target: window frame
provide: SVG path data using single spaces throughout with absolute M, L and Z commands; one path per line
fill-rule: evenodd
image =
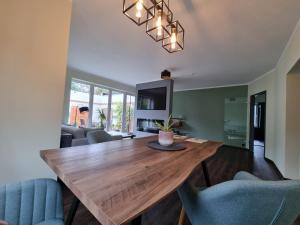
M 111 122 L 112 104 L 112 93 L 113 91 L 122 93 L 123 95 L 123 104 L 122 123 L 122 127 L 121 132 L 127 132 L 126 128 L 126 124 L 127 106 L 126 108 L 127 100 L 127 96 L 131 96 L 136 97 L 135 94 L 122 90 L 117 89 L 103 85 L 96 83 L 91 82 L 75 78 L 71 78 L 70 83 L 70 88 L 69 92 L 71 93 L 72 82 L 75 82 L 83 84 L 88 85 L 90 86 L 89 99 L 89 118 L 88 127 L 92 127 L 93 123 L 92 119 L 93 117 L 94 94 L 95 87 L 105 89 L 109 91 L 108 106 L 107 118 L 106 125 L 106 129 L 107 131 L 111 131 L 111 127 L 112 121 Z M 68 100 L 68 104 L 70 105 L 71 98 L 71 94 Z M 68 110 L 68 114 L 67 118 L 69 118 L 69 114 L 70 112 Z M 134 108 L 135 110 L 135 105 Z M 134 113 L 133 116 L 134 118 Z

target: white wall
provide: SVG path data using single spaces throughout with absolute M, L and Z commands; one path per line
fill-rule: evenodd
M 296 63 L 300 57 L 300 21 L 299 21 L 290 39 L 277 64 L 274 70 L 262 76 L 262 78 L 252 82 L 249 86 L 249 96 L 258 90 L 262 91 L 266 89 L 269 94 L 267 96 L 267 118 L 267 127 L 266 156 L 273 160 L 283 174 L 285 176 L 291 178 L 300 178 L 300 177 L 294 177 L 295 170 L 300 168 L 289 167 L 289 157 L 287 157 L 288 152 L 286 150 L 286 95 L 287 75 L 291 69 Z M 274 122 L 274 125 L 270 124 Z M 273 126 L 274 130 L 271 130 Z
M 53 176 L 49 169 L 39 156 L 39 150 L 44 149 L 55 148 L 59 146 L 60 130 L 60 124 L 62 115 L 65 79 L 71 10 L 72 2 L 68 0 L 28 0 L 24 1 L 16 0 L 0 0 L 0 106 L 0 183 L 4 183 L 32 178 Z
M 274 161 L 277 161 L 276 155 L 277 156 L 275 145 L 275 117 L 274 113 L 275 107 L 276 102 L 275 104 L 276 99 L 271 96 L 276 96 L 276 87 L 275 89 L 276 83 L 275 81 L 276 77 L 276 72 L 277 71 L 273 70 L 263 76 L 259 79 L 249 84 L 248 89 L 248 101 L 250 104 L 250 96 L 261 92 L 266 91 L 267 92 L 266 113 L 267 111 L 266 124 L 266 157 Z M 249 131 L 249 116 L 250 110 L 248 110 L 248 120 L 247 124 L 248 126 L 247 131 Z M 248 139 L 249 141 L 249 136 Z
M 286 160 L 287 164 L 286 165 L 288 173 L 289 171 L 289 176 L 293 178 L 299 178 L 299 173 L 300 143 L 300 121 L 299 117 L 300 111 L 300 106 L 299 102 L 300 96 L 300 73 L 297 74 L 289 74 L 287 77 L 287 100 L 286 123 Z
M 63 123 L 67 123 L 68 122 L 69 110 L 70 90 L 71 86 L 71 82 L 73 78 L 95 84 L 97 84 L 101 85 L 105 87 L 113 88 L 113 89 L 122 91 L 126 93 L 133 94 L 135 95 L 135 87 L 131 86 L 115 81 L 96 75 L 77 70 L 76 69 L 68 68 L 67 73 L 65 88 L 64 102 Z
M 286 160 L 286 156 L 287 152 L 285 150 L 286 144 L 286 133 L 285 129 L 280 128 L 286 128 L 286 87 L 287 75 L 291 69 L 296 63 L 300 57 L 300 21 L 299 21 L 296 28 L 279 61 L 277 65 L 277 84 L 278 92 L 277 94 L 278 98 L 278 102 L 276 110 L 278 112 L 276 120 L 278 124 L 278 131 L 276 137 L 277 143 L 276 143 L 279 149 L 283 149 L 284 151 L 280 151 L 280 157 L 284 162 L 284 170 L 283 172 L 286 177 L 295 178 L 300 178 L 300 177 L 292 177 L 293 172 L 288 169 L 286 165 L 290 162 Z

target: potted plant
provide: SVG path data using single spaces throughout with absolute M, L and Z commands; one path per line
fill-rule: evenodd
M 156 126 L 158 127 L 159 131 L 158 141 L 160 145 L 165 146 L 169 146 L 173 144 L 174 140 L 174 134 L 172 129 L 173 123 L 171 123 L 171 114 L 167 122 L 162 125 L 160 123 L 156 122 Z
M 103 109 L 98 108 L 98 111 L 100 123 L 100 128 L 104 129 L 105 127 L 104 122 L 105 124 L 106 118 L 106 116 L 103 110 Z

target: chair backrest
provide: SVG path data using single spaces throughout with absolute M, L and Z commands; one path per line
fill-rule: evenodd
M 34 225 L 38 223 L 42 222 L 46 220 L 57 219 L 63 220 L 64 217 L 63 208 L 62 196 L 60 187 L 55 180 L 47 179 L 38 179 L 12 184 L 4 185 L 0 185 L 0 220 L 6 221 L 11 225 Z
M 105 131 L 101 130 L 96 130 L 98 131 L 91 131 L 87 133 L 87 137 L 89 145 L 90 144 L 95 144 L 99 143 L 106 142 L 114 140 L 112 136 Z
M 189 218 L 193 225 L 218 225 L 222 224 L 239 225 L 286 225 L 293 224 L 300 212 L 300 181 L 273 181 L 251 180 L 234 180 L 211 187 L 201 192 L 193 194 L 193 190 L 188 187 L 183 187 L 179 189 L 179 193 L 187 212 Z

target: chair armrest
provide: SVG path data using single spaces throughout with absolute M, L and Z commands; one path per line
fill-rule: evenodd
M 0 220 L 0 225 L 11 225 L 5 221 Z
M 234 177 L 234 180 L 254 180 L 252 181 L 262 180 L 257 177 L 247 172 L 243 171 L 240 171 L 242 172 L 238 172 Z

